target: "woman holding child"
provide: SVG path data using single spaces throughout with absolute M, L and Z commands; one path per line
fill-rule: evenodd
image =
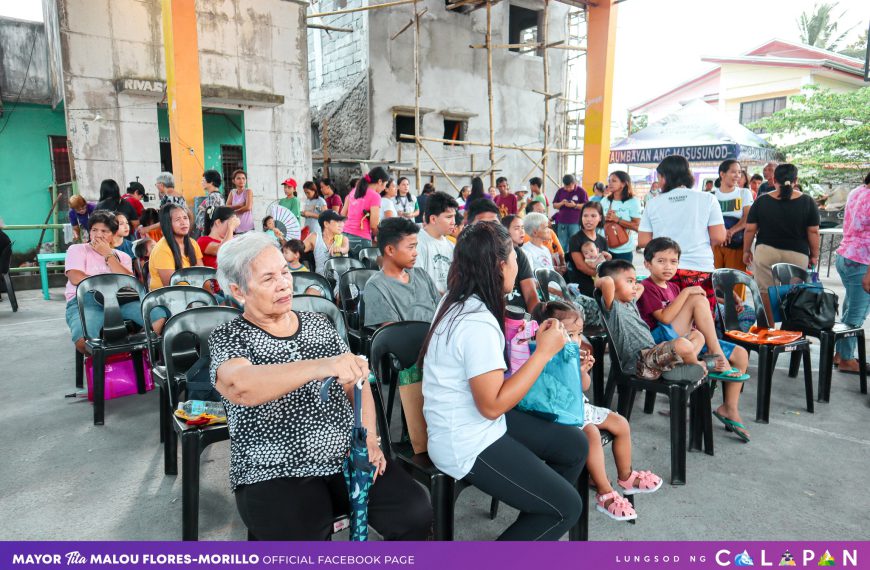
M 479 222 L 468 226 L 458 238 L 448 277 L 448 288 L 421 351 L 423 375 L 424 413 L 428 429 L 428 452 L 436 467 L 458 480 L 464 478 L 486 493 L 520 510 L 518 518 L 498 539 L 503 540 L 559 540 L 580 517 L 583 502 L 574 486 L 585 462 L 589 444 L 581 430 L 536 418 L 513 409 L 535 382 L 547 362 L 562 349 L 567 340 L 564 326 L 553 318 L 544 322 L 537 332 L 537 348 L 527 362 L 505 379 L 508 362 L 505 347 L 505 294 L 513 290 L 517 269 L 516 253 L 507 230 L 496 222 Z
M 580 221 L 580 231 L 572 236 L 569 243 L 569 249 L 571 265 L 569 267 L 568 281 L 578 284 L 581 294 L 592 297 L 594 285 L 599 256 L 604 260 L 611 260 L 611 254 L 607 252 L 607 239 L 598 232 L 604 228 L 604 217 L 601 205 L 598 201 L 591 201 L 583 204 Z M 599 254 L 593 256 L 595 252 Z

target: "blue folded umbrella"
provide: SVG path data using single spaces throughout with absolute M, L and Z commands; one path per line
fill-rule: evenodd
M 350 452 L 343 465 L 343 474 L 348 488 L 350 508 L 350 541 L 366 541 L 368 537 L 368 498 L 369 490 L 373 482 L 375 467 L 369 461 L 367 445 L 367 430 L 362 424 L 362 414 L 361 410 L 362 390 L 365 379 L 361 379 L 354 387 L 354 426 L 351 431 Z M 337 378 L 331 377 L 324 381 L 321 391 L 321 397 L 323 401 L 327 401 L 329 387 Z

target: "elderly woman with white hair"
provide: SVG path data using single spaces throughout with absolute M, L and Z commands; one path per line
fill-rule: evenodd
M 187 204 L 182 194 L 175 189 L 174 175 L 169 172 L 162 172 L 155 178 L 155 187 L 157 188 L 161 207 L 168 203 L 187 209 Z
M 335 513 L 348 512 L 349 498 L 341 467 L 349 452 L 353 415 L 353 385 L 361 378 L 368 378 L 367 360 L 352 354 L 325 314 L 293 311 L 292 275 L 269 235 L 251 232 L 226 243 L 218 252 L 218 278 L 221 288 L 243 307 L 243 315 L 215 329 L 209 340 L 212 381 L 226 406 L 231 442 L 230 481 L 243 522 L 255 540 L 328 540 Z M 388 463 L 378 443 L 373 395 L 367 382 L 363 387 L 362 420 L 368 431 L 369 460 L 375 467 L 375 481 L 369 492 L 369 522 L 386 540 L 426 540 L 431 528 L 432 510 L 425 492 L 405 471 Z M 337 378 L 330 386 L 328 400 L 322 401 L 320 394 L 324 378 Z
M 554 269 L 553 255 L 551 251 L 544 243 L 550 238 L 549 220 L 546 215 L 535 212 L 531 212 L 524 217 L 523 222 L 525 232 L 529 239 L 521 248 L 523 252 L 527 257 L 533 271 L 541 268 Z

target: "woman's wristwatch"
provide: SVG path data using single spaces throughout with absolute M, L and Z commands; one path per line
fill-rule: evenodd
M 104 260 L 107 264 L 108 263 L 110 258 L 117 258 L 114 253 L 111 253 L 104 256 Z

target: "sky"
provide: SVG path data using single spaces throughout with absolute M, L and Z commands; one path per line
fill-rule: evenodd
M 712 65 L 701 61 L 702 57 L 741 54 L 773 38 L 797 41 L 799 37 L 797 21 L 802 12 L 811 10 L 818 0 L 624 0 L 618 8 L 614 94 L 614 121 L 625 124 L 628 107 L 642 102 L 710 69 Z M 845 43 L 852 42 L 870 22 L 870 2 L 866 0 L 839 0 L 838 14 L 846 12 L 840 23 L 841 31 L 856 25 Z M 42 21 L 42 0 L 0 0 L 0 15 Z

